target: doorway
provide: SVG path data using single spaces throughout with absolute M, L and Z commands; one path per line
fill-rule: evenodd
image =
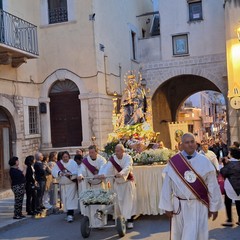
M 52 87 L 49 94 L 50 100 L 50 113 L 51 125 L 52 147 L 59 147 L 80 146 L 82 141 L 82 128 L 81 109 L 81 105 L 79 97 L 79 92 L 78 88 L 75 83 L 69 80 L 62 81 L 57 81 Z
M 9 167 L 8 162 L 10 158 L 11 156 L 12 158 L 11 141 L 12 143 L 11 136 L 11 127 L 9 119 L 6 113 L 3 108 L 0 108 L 0 189 L 5 188 L 9 186 L 9 173 L 8 175 Z

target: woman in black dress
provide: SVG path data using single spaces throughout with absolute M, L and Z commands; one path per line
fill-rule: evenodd
M 10 168 L 9 175 L 10 173 L 11 183 L 11 187 L 14 194 L 15 199 L 14 210 L 14 215 L 13 219 L 20 219 L 25 217 L 22 213 L 22 208 L 25 190 L 25 177 L 23 173 L 19 168 L 19 162 L 18 157 L 12 157 L 9 161 Z
M 27 156 L 25 160 L 25 165 L 27 166 L 26 175 L 26 197 L 27 195 L 26 204 L 26 210 L 28 215 L 33 215 L 37 214 L 36 207 L 36 188 L 37 188 L 36 184 L 35 175 L 35 171 L 33 166 L 35 161 L 34 158 L 34 156 L 30 155 L 31 156 Z

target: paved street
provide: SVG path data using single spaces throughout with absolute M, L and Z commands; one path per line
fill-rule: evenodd
M 9 225 L 1 229 L 0 230 L 0 239 L 36 240 L 41 239 L 54 239 L 68 240 L 83 239 L 80 232 L 81 215 L 76 214 L 74 223 L 68 223 L 64 221 L 65 214 L 60 214 L 58 215 L 51 215 L 45 218 L 37 219 L 29 218 L 23 221 L 15 221 L 15 225 Z M 136 220 L 134 230 L 128 231 L 126 236 L 121 239 L 136 239 L 169 240 L 169 221 L 163 216 L 142 216 Z M 220 225 L 225 219 L 225 212 L 222 210 L 217 221 L 215 222 L 210 222 L 210 240 L 240 240 L 240 228 L 236 225 L 232 228 L 225 228 Z M 97 230 L 92 230 L 89 239 L 96 240 L 104 240 L 102 239 L 110 240 L 119 239 L 115 228 L 107 228 L 109 229 Z M 236 216 L 235 207 L 234 208 L 234 219 L 237 220 Z M 9 200 L 8 203 L 12 203 Z

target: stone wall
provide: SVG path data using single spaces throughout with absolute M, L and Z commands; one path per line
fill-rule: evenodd
M 220 53 L 222 54 L 217 54 L 201 56 L 191 57 L 176 57 L 171 60 L 162 61 L 142 62 L 142 73 L 147 82 L 147 86 L 150 90 L 151 97 L 154 98 L 159 99 L 157 106 L 155 101 L 153 101 L 153 113 L 157 114 L 157 108 L 166 106 L 168 109 L 169 104 L 164 97 L 156 96 L 154 95 L 159 95 L 160 91 L 166 82 L 172 78 L 184 75 L 190 75 L 198 77 L 202 77 L 206 79 L 215 85 L 220 91 L 224 96 L 226 101 L 228 102 L 227 95 L 228 88 L 227 85 L 227 81 L 226 58 L 225 53 Z M 228 114 L 229 122 L 228 127 L 229 133 L 229 137 L 231 136 L 230 142 L 239 140 L 238 137 L 240 130 L 237 126 L 238 126 L 239 122 L 239 116 L 237 116 L 237 111 L 229 107 L 228 110 Z M 190 88 L 192 86 L 185 86 L 179 82 L 177 86 L 177 90 L 185 92 L 186 88 Z M 152 121 L 159 123 L 159 116 Z M 165 117 L 167 121 L 170 115 L 166 112 Z M 161 98 L 163 100 L 165 99 L 165 102 L 160 102 Z M 194 87 L 194 80 L 192 83 Z M 204 90 L 210 90 L 209 88 Z
M 39 148 L 40 146 L 40 136 L 26 139 L 24 129 L 24 118 L 29 116 L 24 116 L 23 105 L 23 97 L 19 96 L 12 96 L 4 94 L 0 94 L 1 97 L 3 97 L 11 102 L 15 109 L 15 111 L 17 115 L 17 120 L 13 115 L 9 116 L 10 121 L 12 130 L 12 149 L 13 155 L 17 155 L 21 161 L 28 155 L 34 154 Z M 5 106 L 6 110 L 10 112 L 9 109 Z
M 103 96 L 98 96 L 90 98 L 89 99 L 89 123 L 90 135 L 96 137 L 96 142 L 101 148 L 105 143 L 106 145 L 108 134 L 113 131 L 112 118 L 113 103 L 111 97 Z
M 166 81 L 173 77 L 186 74 L 201 76 L 207 79 L 215 84 L 219 88 L 221 92 L 225 95 L 227 94 L 227 80 L 223 78 L 227 76 L 226 67 L 226 59 L 225 52 L 221 54 L 217 54 L 201 56 L 193 57 L 177 57 L 171 60 L 150 62 L 146 63 L 142 62 L 142 72 L 143 76 L 147 81 L 147 86 L 150 88 L 152 96 L 158 87 Z

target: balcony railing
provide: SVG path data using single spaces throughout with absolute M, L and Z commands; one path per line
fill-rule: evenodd
M 4 44 L 11 47 L 36 55 L 38 55 L 38 50 L 37 31 L 37 27 L 34 25 L 2 10 L 0 10 L 0 43 Z

